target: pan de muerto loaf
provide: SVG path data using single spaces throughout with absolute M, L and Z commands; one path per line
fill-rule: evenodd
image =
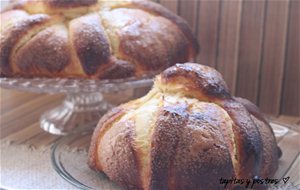
M 186 22 L 181 18 L 160 5 L 150 1 L 136 0 L 118 1 L 103 0 L 13 0 L 1 13 L 0 75 L 4 77 L 52 77 L 75 78 L 96 78 L 105 79 L 135 77 L 157 73 L 178 62 L 185 62 L 194 58 L 198 51 L 197 41 Z
M 244 99 L 232 97 L 229 93 L 221 74 L 212 68 L 198 64 L 187 63 L 176 65 L 167 69 L 157 76 L 153 88 L 146 96 L 119 106 L 108 113 L 101 119 L 93 135 L 89 152 L 89 164 L 92 169 L 104 172 L 112 180 L 120 184 L 127 189 L 162 190 L 167 189 L 172 190 L 223 189 L 224 185 L 219 184 L 220 178 L 229 179 L 236 177 L 238 179 L 252 179 L 256 176 L 261 178 L 272 177 L 278 166 L 278 161 L 280 150 L 277 146 L 273 132 L 269 125 L 255 105 Z M 234 186 L 226 186 L 230 189 Z

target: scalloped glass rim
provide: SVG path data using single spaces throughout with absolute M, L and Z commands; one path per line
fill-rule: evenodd
M 137 78 L 133 77 L 124 79 L 101 80 L 89 79 L 76 79 L 54 78 L 5 78 L 0 78 L 0 87 L 10 89 L 15 89 L 24 91 L 28 91 L 40 93 L 79 93 L 83 92 L 87 93 L 92 92 L 109 92 L 118 90 L 122 89 L 126 89 L 133 86 L 137 88 L 142 87 L 153 84 L 153 77 L 147 76 L 143 76 L 145 77 Z

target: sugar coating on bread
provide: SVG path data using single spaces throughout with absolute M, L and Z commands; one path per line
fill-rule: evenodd
M 14 0 L 1 13 L 0 75 L 6 77 L 48 77 L 81 78 L 113 79 L 117 78 L 138 77 L 155 74 L 176 63 L 185 62 L 194 58 L 198 51 L 197 41 L 190 28 L 184 20 L 162 6 L 150 1 L 140 1 L 132 0 L 128 1 L 90 0 L 49 0 L 45 1 L 25 0 Z
M 89 164 L 92 169 L 106 173 L 110 179 L 129 189 L 221 189 L 225 186 L 219 184 L 219 178 L 228 179 L 234 177 L 241 179 L 252 179 L 255 175 L 263 178 L 272 177 L 278 166 L 278 149 L 272 129 L 263 117 L 256 106 L 249 101 L 231 96 L 221 74 L 212 68 L 203 65 L 191 63 L 177 64 L 169 68 L 156 77 L 152 90 L 144 97 L 134 100 L 115 108 L 101 119 L 94 132 L 89 151 Z M 232 185 L 227 188 L 234 188 Z

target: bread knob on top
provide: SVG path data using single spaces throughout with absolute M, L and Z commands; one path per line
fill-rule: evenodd
M 244 99 L 231 96 L 221 75 L 214 69 L 203 65 L 191 63 L 178 64 L 167 69 L 157 76 L 152 90 L 142 98 L 134 100 L 113 109 L 100 120 L 93 134 L 89 152 L 89 166 L 96 171 L 102 171 L 112 180 L 120 184 L 127 189 L 157 190 L 208 189 L 223 189 L 224 185 L 220 185 L 219 178 L 228 179 L 234 177 L 241 179 L 253 179 L 253 177 L 272 177 L 278 166 L 279 150 L 272 129 L 254 104 Z
M 0 76 L 5 77 L 52 77 L 75 78 L 93 78 L 108 79 L 134 77 L 139 77 L 160 72 L 164 69 L 178 62 L 185 62 L 194 58 L 198 51 L 198 44 L 188 24 L 181 18 L 162 6 L 151 1 L 137 0 L 118 1 L 102 0 L 13 0 L 1 14 Z

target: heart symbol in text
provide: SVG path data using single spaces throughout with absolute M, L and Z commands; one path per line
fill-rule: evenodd
M 290 177 L 287 177 L 283 178 L 284 185 L 290 178 Z

